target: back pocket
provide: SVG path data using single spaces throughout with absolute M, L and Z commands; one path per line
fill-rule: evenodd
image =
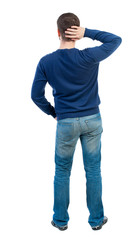
M 84 121 L 87 127 L 88 131 L 93 132 L 94 136 L 95 135 L 99 134 L 103 132 L 102 121 L 101 114 L 99 114 L 91 118 L 85 119 Z
M 72 139 L 74 134 L 74 123 L 68 122 L 61 122 L 63 121 L 57 123 L 57 134 L 58 138 L 59 138 L 64 141 L 68 141 Z

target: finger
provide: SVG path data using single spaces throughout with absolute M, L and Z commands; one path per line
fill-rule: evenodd
M 75 37 L 73 38 L 77 37 L 76 33 L 75 35 L 72 33 L 68 34 L 65 34 L 65 37 Z
M 71 26 L 71 28 L 75 28 L 78 29 L 80 27 L 78 26 Z
M 77 30 L 73 29 L 67 28 L 68 29 L 64 31 L 66 32 L 77 32 Z
M 74 35 L 76 36 L 72 35 L 65 35 L 65 37 L 72 38 L 76 38 L 78 36 Z
M 77 34 L 78 33 L 70 32 L 66 32 L 65 35 L 67 35 L 72 36 L 70 35 L 76 36 Z

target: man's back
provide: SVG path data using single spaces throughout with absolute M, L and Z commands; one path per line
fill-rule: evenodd
M 71 49 L 59 49 L 51 54 L 47 55 L 43 58 L 43 66 L 49 83 L 53 89 L 53 94 L 55 102 L 55 108 L 58 120 L 63 118 L 70 117 L 83 116 L 99 112 L 98 106 L 100 102 L 99 98 L 97 94 L 98 90 L 98 85 L 97 81 L 98 69 L 99 64 L 93 64 L 91 67 L 90 64 L 86 63 L 82 55 L 82 51 L 75 48 Z
M 52 115 L 53 117 L 57 116 L 57 120 L 65 118 L 86 116 L 97 113 L 99 112 L 99 108 L 100 100 L 98 93 L 98 75 L 99 63 L 113 53 L 117 49 L 121 42 L 121 38 L 113 34 L 107 32 L 85 28 L 84 37 L 88 37 L 94 40 L 100 40 L 103 44 L 97 47 L 87 48 L 80 50 L 76 48 L 71 48 L 59 49 L 42 57 L 39 62 L 36 71 L 32 88 L 32 98 L 35 103 L 45 112 Z M 44 98 L 44 88 L 47 81 L 53 89 L 53 93 L 55 104 L 55 108 L 53 108 L 49 102 Z

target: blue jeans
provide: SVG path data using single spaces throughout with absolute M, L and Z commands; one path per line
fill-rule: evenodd
M 53 210 L 54 212 L 53 217 L 53 221 L 59 226 L 63 226 L 68 224 L 69 218 L 68 210 L 69 202 L 69 198 L 70 186 L 69 188 L 71 170 L 75 148 L 79 137 L 80 138 L 82 149 L 84 167 L 86 179 L 86 196 L 87 206 L 89 211 L 89 215 L 88 222 L 91 226 L 95 226 L 99 225 L 103 222 L 104 216 L 104 212 L 102 200 L 102 189 L 101 166 L 101 135 L 103 131 L 101 115 L 100 112 L 95 114 L 87 116 L 61 119 L 57 121 L 56 137 L 55 142 L 55 165 L 54 188 L 54 201 Z

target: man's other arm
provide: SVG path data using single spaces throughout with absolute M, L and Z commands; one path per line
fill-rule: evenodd
M 40 60 L 37 66 L 34 79 L 31 90 L 31 98 L 36 105 L 45 113 L 52 116 L 54 119 L 56 116 L 56 115 L 54 107 L 50 104 L 45 97 L 45 86 L 47 82 L 47 78 L 45 74 L 41 60 Z

